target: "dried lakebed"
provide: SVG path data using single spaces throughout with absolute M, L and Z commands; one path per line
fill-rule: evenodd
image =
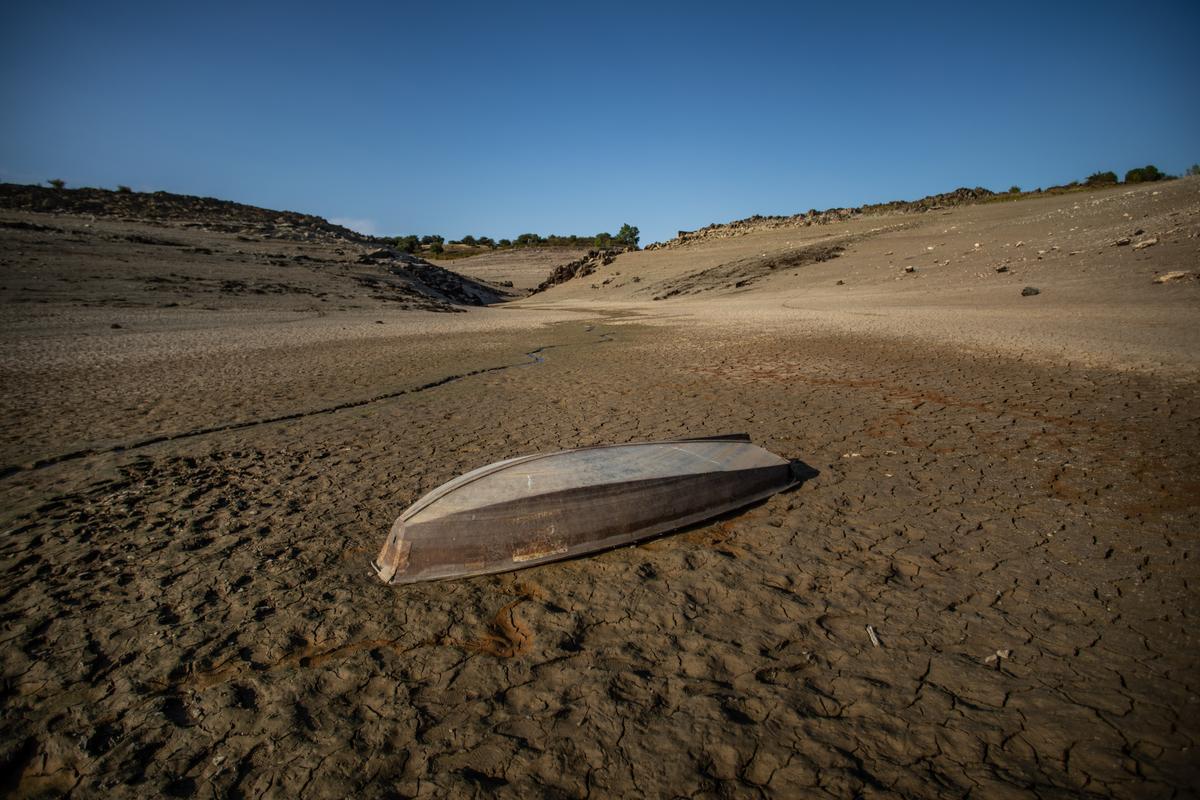
M 1197 510 L 1200 395 L 1194 382 L 1074 366 L 1053 369 L 1017 359 L 849 336 L 753 336 L 683 324 L 621 324 L 604 347 L 558 347 L 535 369 L 490 370 L 372 403 L 92 455 L 3 478 L 3 733 L 6 788 L 19 794 L 222 796 L 844 796 L 858 794 L 1172 797 L 1195 787 Z M 399 588 L 380 585 L 368 566 L 398 510 L 458 473 L 511 455 L 608 442 L 718 433 L 743 429 L 770 450 L 814 465 L 817 477 L 742 514 L 638 546 L 501 576 Z M 541 329 L 505 339 L 514 355 L 561 336 Z M 597 341 L 577 323 L 570 341 Z M 454 361 L 494 358 L 458 349 Z

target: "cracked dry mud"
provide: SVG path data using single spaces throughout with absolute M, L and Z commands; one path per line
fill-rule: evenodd
M 4 715 L 8 788 L 26 794 L 221 796 L 612 795 L 684 796 L 911 795 L 1172 796 L 1193 786 L 1195 723 L 1196 450 L 1199 403 L 1195 387 L 1132 374 L 1059 369 L 844 338 L 700 341 L 667 328 L 562 324 L 539 335 L 564 344 L 535 367 L 486 373 L 375 404 L 21 472 L 6 479 Z M 820 472 L 798 489 L 715 524 L 590 558 L 491 577 L 397 589 L 376 582 L 367 565 L 394 515 L 421 493 L 466 469 L 521 451 L 737 429 Z

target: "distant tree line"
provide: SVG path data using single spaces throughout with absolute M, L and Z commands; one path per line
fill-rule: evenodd
M 639 228 L 625 223 L 616 234 L 603 232 L 590 236 L 568 235 L 552 235 L 543 236 L 536 233 L 523 233 L 512 239 L 504 238 L 497 240 L 487 236 L 467 235 L 458 240 L 447 241 L 440 235 L 409 235 L 393 237 L 396 249 L 409 253 L 426 252 L 439 255 L 446 251 L 446 245 L 457 245 L 474 248 L 507 249 L 530 247 L 594 247 L 599 249 L 624 248 L 637 250 L 640 237 Z

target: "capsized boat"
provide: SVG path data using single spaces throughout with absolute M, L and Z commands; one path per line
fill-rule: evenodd
M 406 510 L 395 522 L 373 567 L 385 583 L 400 584 L 501 572 L 613 548 L 708 519 L 758 501 L 799 482 L 792 463 L 753 444 L 745 433 L 708 438 L 608 445 L 512 458 L 473 470 L 431 491 Z

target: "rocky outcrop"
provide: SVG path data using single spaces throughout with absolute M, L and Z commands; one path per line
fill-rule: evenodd
M 591 250 L 582 258 L 558 266 L 548 278 L 531 291 L 531 295 L 538 293 L 577 277 L 582 277 L 591 274 L 601 267 L 612 263 L 622 250 L 603 249 L 605 250 Z
M 359 276 L 360 282 L 380 292 L 378 299 L 404 299 L 415 293 L 453 305 L 480 306 L 493 304 L 506 299 L 501 291 L 496 288 L 435 265 L 413 255 L 380 248 L 359 256 L 357 263 L 382 267 L 382 274 L 375 270 Z M 395 297 L 388 297 L 389 292 Z

